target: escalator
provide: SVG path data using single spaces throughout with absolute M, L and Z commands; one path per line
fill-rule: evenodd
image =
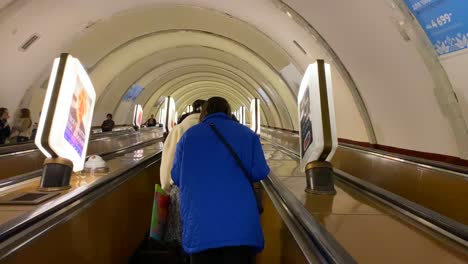
M 286 186 L 289 192 L 295 196 L 307 210 L 344 248 L 358 263 L 465 263 L 468 258 L 467 237 L 468 230 L 466 226 L 446 217 L 339 170 L 335 170 L 335 185 L 337 194 L 332 196 L 309 194 L 304 192 L 305 184 L 305 175 L 299 170 L 299 157 L 296 151 L 291 151 L 284 147 L 290 142 L 297 141 L 297 137 L 285 137 L 280 140 L 282 144 L 273 143 L 267 136 L 264 140 L 264 149 L 271 169 L 273 179 L 280 181 Z
M 39 174 L 45 158 L 41 152 L 36 147 L 32 141 L 24 144 L 12 145 L 7 145 L 0 147 L 0 166 L 2 170 L 0 177 L 0 188 L 7 184 L 11 184 L 11 181 L 17 182 L 24 179 L 33 177 Z M 137 131 L 127 129 L 114 132 L 99 133 L 91 136 L 89 141 L 88 154 L 106 155 L 119 149 L 123 149 L 129 146 L 139 144 L 139 142 L 147 140 L 151 138 L 157 138 L 161 137 L 163 132 L 160 128 L 148 128 Z
M 158 182 L 162 143 L 149 140 L 133 147 L 111 153 L 105 156 L 110 169 L 109 173 L 104 175 L 84 176 L 76 173 L 72 177 L 72 188 L 63 192 L 58 196 L 42 204 L 34 206 L 22 206 L 0 205 L 0 262 L 5 263 L 61 263 L 65 262 L 90 263 L 126 263 L 147 235 L 149 229 L 154 189 L 154 184 Z M 311 217 L 297 199 L 290 195 L 285 195 L 283 184 L 273 179 L 267 179 L 262 183 L 265 210 L 261 218 L 262 224 L 265 234 L 266 248 L 258 257 L 258 263 L 355 263 L 349 254 L 334 240 L 332 236 Z M 0 193 L 2 197 L 14 195 L 19 192 L 33 190 L 38 186 L 39 178 L 38 177 L 13 184 Z

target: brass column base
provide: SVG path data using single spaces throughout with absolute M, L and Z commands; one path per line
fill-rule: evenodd
M 334 183 L 333 170 L 332 165 L 328 162 L 317 161 L 313 161 L 306 165 L 306 179 L 307 185 L 305 191 L 308 193 L 328 195 L 333 195 L 337 193 L 334 187 Z
M 44 167 L 39 188 L 38 189 L 39 191 L 52 192 L 65 190 L 70 188 L 70 181 L 73 165 L 73 164 L 70 160 L 58 157 L 59 158 L 47 158 L 44 163 Z

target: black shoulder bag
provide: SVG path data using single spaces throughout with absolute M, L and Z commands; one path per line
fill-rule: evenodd
M 239 157 L 231 146 L 224 137 L 219 131 L 213 123 L 209 123 L 210 127 L 229 151 L 232 156 L 235 160 L 237 164 L 241 169 L 243 173 L 247 179 L 250 183 L 255 196 L 256 200 L 257 207 L 259 214 L 263 213 L 263 206 L 261 200 L 261 193 L 257 192 L 253 185 L 253 184 L 250 179 L 252 179 L 252 178 L 243 164 Z

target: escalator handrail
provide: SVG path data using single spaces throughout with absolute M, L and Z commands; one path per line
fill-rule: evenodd
M 274 207 L 288 229 L 308 263 L 328 263 L 326 259 L 322 254 L 306 231 L 301 224 L 292 213 L 289 209 L 287 205 L 278 193 L 274 186 L 270 178 L 266 178 L 265 180 L 261 181 L 263 188 L 266 192 L 270 198 Z
M 99 178 L 88 185 L 77 188 L 57 198 L 43 204 L 34 210 L 18 217 L 0 226 L 0 244 L 14 235 L 37 222 L 73 203 L 78 201 L 83 197 L 104 186 L 123 176 L 137 168 L 145 168 L 151 164 L 160 160 L 162 151 L 160 150 L 141 159 L 138 163 L 131 166 L 122 168 L 112 172 L 106 177 Z
M 445 162 L 438 161 L 407 155 L 387 151 L 380 149 L 370 147 L 360 146 L 360 145 L 343 142 L 339 142 L 339 147 L 347 148 L 360 151 L 366 153 L 388 159 L 404 163 L 408 163 L 416 166 L 423 167 L 428 169 L 440 171 L 459 176 L 464 177 L 468 177 L 468 167 Z M 283 130 L 297 137 L 299 132 L 287 130 Z M 278 128 L 266 127 L 263 129 L 273 131 L 278 130 Z M 283 132 L 282 128 L 280 131 Z
M 335 175 L 339 178 L 352 185 L 357 186 L 357 190 L 364 190 L 371 194 L 392 205 L 394 205 L 396 210 L 401 212 L 416 221 L 443 235 L 464 246 L 468 246 L 468 230 L 467 226 L 452 219 L 411 201 L 394 193 L 388 191 L 373 184 L 367 182 L 338 169 L 334 168 Z M 296 157 L 301 158 L 297 152 L 278 145 L 278 147 L 290 153 Z M 277 144 L 272 142 L 275 146 Z
M 423 224 L 426 224 L 420 220 L 422 219 L 430 223 L 449 233 L 441 232 L 445 235 L 463 245 L 468 247 L 468 227 L 465 225 L 445 216 L 402 197 L 358 178 L 338 169 L 334 168 L 335 175 L 344 181 L 370 193 L 388 202 L 405 211 L 409 212 L 418 218 L 412 217 L 415 220 Z
M 17 144 L 11 144 L 0 146 L 0 158 L 4 156 L 15 155 L 21 154 L 34 151 L 38 151 L 38 150 L 34 142 L 35 141 L 28 141 L 28 142 Z M 137 132 L 133 131 L 124 130 L 122 131 L 111 132 L 107 132 L 96 134 L 94 134 L 90 136 L 90 141 L 100 140 L 104 140 L 113 137 L 120 136 L 124 136 L 134 134 Z
M 3 180 L 0 180 L 0 189 L 20 183 L 27 180 L 30 180 L 37 177 L 41 176 L 42 172 L 42 169 L 38 169 L 40 170 L 36 170 L 15 176 L 7 178 Z M 161 141 L 163 137 L 160 137 L 156 138 L 141 142 L 137 142 L 137 143 L 113 150 L 109 152 L 97 153 L 94 155 L 98 155 L 106 159 L 108 155 L 109 156 L 117 154 L 128 151 L 136 147 L 149 144 L 157 141 Z
M 304 229 L 314 242 L 324 258 L 330 263 L 357 263 L 353 258 L 325 228 L 317 221 L 297 198 L 284 185 L 273 173 L 270 173 L 269 179 L 270 179 L 275 189 L 284 201 L 288 208 L 296 218 L 302 225 Z

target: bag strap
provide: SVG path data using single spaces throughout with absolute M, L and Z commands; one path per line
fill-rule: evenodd
M 248 180 L 250 183 L 252 178 L 251 179 L 250 175 L 247 170 L 244 166 L 238 155 L 236 153 L 232 147 L 227 141 L 214 124 L 215 123 L 210 123 L 209 125 L 210 127 L 221 141 L 226 147 L 229 151 L 232 156 L 235 160 L 237 164 L 241 169 Z

